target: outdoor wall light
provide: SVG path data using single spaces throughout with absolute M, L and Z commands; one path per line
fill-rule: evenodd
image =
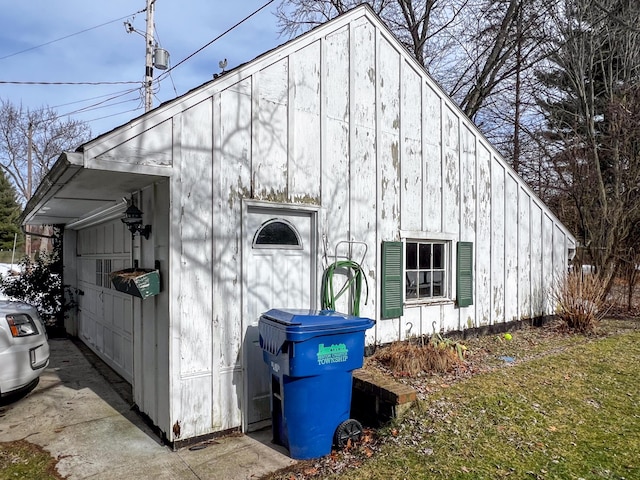
M 151 232 L 151 225 L 142 226 L 142 213 L 133 203 L 125 210 L 125 216 L 121 220 L 127 227 L 134 237 L 137 233 L 142 236 L 146 239 L 148 239 Z

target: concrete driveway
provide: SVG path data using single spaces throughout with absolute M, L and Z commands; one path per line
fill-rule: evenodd
M 199 449 L 184 448 L 175 452 L 160 443 L 159 439 L 132 409 L 127 399 L 131 388 L 93 356 L 84 354 L 70 339 L 50 339 L 51 363 L 41 377 L 39 385 L 27 396 L 13 403 L 0 405 L 0 443 L 22 439 L 41 446 L 59 460 L 58 472 L 69 479 L 111 479 L 134 478 L 165 479 L 242 479 L 259 478 L 263 475 L 294 463 L 286 454 L 286 450 L 270 443 L 271 433 L 269 429 L 250 436 L 234 435 L 199 444 Z

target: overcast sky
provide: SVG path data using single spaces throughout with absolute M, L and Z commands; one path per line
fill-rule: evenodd
M 145 67 L 145 44 L 143 36 L 127 32 L 123 23 L 128 20 L 141 35 L 145 32 L 145 14 L 146 0 L 108 0 L 100 2 L 84 0 L 0 0 L 0 98 L 33 110 L 49 105 L 62 115 L 74 112 L 72 117 L 88 122 L 94 137 L 123 124 L 144 112 L 141 90 Z M 227 59 L 229 70 L 285 42 L 287 38 L 279 37 L 274 12 L 279 1 L 275 1 L 264 9 L 196 55 L 175 68 L 160 84 L 154 100 L 156 106 L 212 79 L 213 74 L 220 72 L 219 61 Z M 265 0 L 155 0 L 156 37 L 161 47 L 170 52 L 170 65 L 175 65 L 202 47 L 269 1 Z M 15 85 L 1 82 L 139 82 L 107 85 Z M 162 72 L 154 68 L 154 77 L 158 78 Z

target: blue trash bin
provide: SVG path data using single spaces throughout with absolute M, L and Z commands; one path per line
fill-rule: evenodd
M 352 316 L 328 310 L 310 310 L 272 309 L 262 315 L 259 321 L 260 345 L 263 350 L 264 361 L 268 364 L 271 375 L 271 405 L 273 438 L 275 443 L 285 446 L 293 459 L 307 459 L 320 457 L 330 453 L 335 439 L 339 445 L 345 439 L 361 434 L 361 427 L 358 422 L 349 418 L 352 392 L 352 370 L 362 367 L 364 354 L 364 332 L 376 323 L 371 319 Z

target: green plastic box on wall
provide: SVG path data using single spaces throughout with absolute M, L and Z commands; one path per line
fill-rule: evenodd
M 159 294 L 160 290 L 160 274 L 158 270 L 154 269 L 131 268 L 112 272 L 110 275 L 112 283 L 115 289 L 121 292 L 144 299 Z

